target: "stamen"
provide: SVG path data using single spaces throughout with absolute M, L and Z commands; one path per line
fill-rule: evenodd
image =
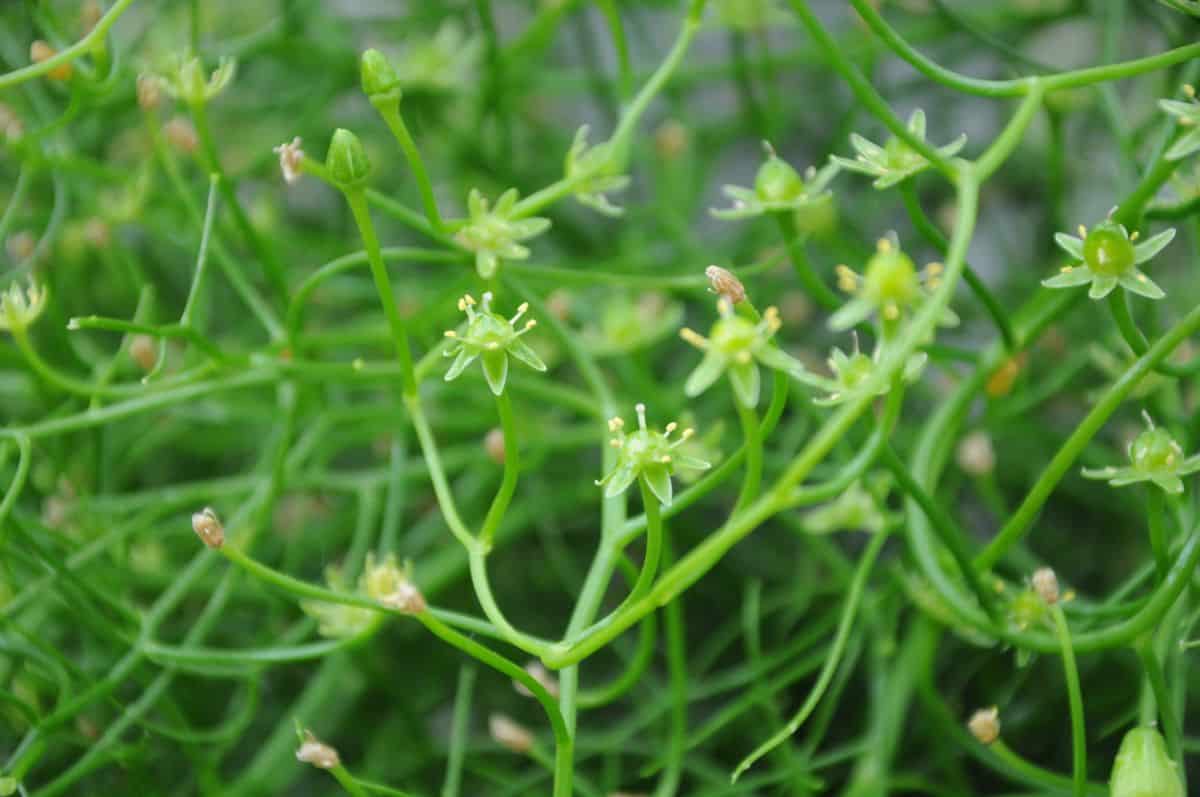
M 1081 224 L 1076 228 L 1081 238 L 1087 238 L 1087 229 L 1085 225 Z
M 492 292 L 488 291 L 482 294 L 481 301 L 481 307 L 486 312 L 490 311 L 490 304 L 493 300 L 493 296 Z
M 683 327 L 679 333 L 681 338 L 690 344 L 701 349 L 706 349 L 708 345 L 708 340 L 704 337 L 688 327 Z
M 666 425 L 664 431 L 664 435 L 669 436 L 678 426 L 677 422 L 671 422 Z
M 888 238 L 880 238 L 877 242 L 877 251 L 881 253 L 887 253 L 891 251 L 893 244 Z
M 647 427 L 645 414 L 646 410 L 644 403 L 639 403 L 635 405 L 635 410 L 638 416 L 639 426 L 641 430 L 645 431 Z
M 449 338 L 456 338 L 457 334 L 455 330 L 446 330 L 444 333 L 444 337 Z
M 622 418 L 618 416 L 614 416 L 608 420 L 607 424 L 610 431 L 615 432 L 623 428 L 624 422 Z
M 690 438 L 695 434 L 695 429 L 690 427 L 684 429 L 681 433 L 681 437 L 680 442 L 681 442 Z
M 1063 273 L 1069 273 L 1073 271 L 1074 267 L 1070 265 L 1065 265 L 1059 270 Z
M 926 274 L 930 277 L 935 277 L 944 272 L 944 266 L 942 263 L 934 261 L 927 264 L 925 270 Z
M 660 458 L 660 462 L 664 464 L 668 464 L 672 461 L 670 455 L 664 455 Z
M 1135 230 L 1130 236 L 1130 241 L 1132 242 L 1138 240 L 1140 236 L 1140 231 Z
M 860 343 L 858 334 L 856 329 L 851 331 L 853 343 L 853 353 L 856 355 L 860 354 Z
M 1156 427 L 1148 411 L 1143 409 L 1141 413 L 1149 429 L 1153 430 Z
M 883 315 L 885 319 L 893 321 L 899 318 L 900 314 L 900 308 L 893 302 L 889 302 L 883 309 Z

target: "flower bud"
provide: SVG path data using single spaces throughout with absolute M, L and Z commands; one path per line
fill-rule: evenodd
M 143 371 L 148 372 L 152 371 L 157 362 L 157 353 L 153 337 L 142 334 L 133 336 L 130 342 L 129 354 L 131 358 Z
M 995 453 L 990 436 L 985 431 L 977 430 L 965 436 L 957 447 L 956 456 L 959 467 L 965 472 L 973 476 L 986 476 L 994 470 L 995 464 Z
M 746 299 L 746 294 L 744 286 L 733 273 L 721 267 L 715 265 L 711 265 L 706 268 L 705 273 L 710 282 L 711 290 L 724 299 L 735 305 Z
M 496 713 L 489 716 L 488 725 L 490 733 L 494 741 L 516 754 L 528 754 L 532 749 L 534 742 L 534 737 L 528 730 L 506 715 Z
M 85 0 L 80 9 L 79 16 L 81 31 L 81 35 L 87 35 L 93 30 L 103 16 L 103 10 L 97 0 Z
M 355 134 L 343 128 L 339 128 L 334 133 L 327 152 L 326 166 L 332 179 L 339 188 L 345 189 L 362 185 L 370 175 L 370 165 L 361 142 Z
M 1058 580 L 1054 570 L 1043 566 L 1035 571 L 1031 580 L 1032 586 L 1042 600 L 1048 605 L 1053 605 L 1059 602 L 1060 594 Z
M 655 145 L 657 153 L 661 159 L 668 161 L 676 159 L 688 149 L 690 135 L 687 128 L 677 120 L 670 119 L 664 122 L 655 132 Z
M 1115 760 L 1110 781 L 1110 797 L 1183 797 L 1185 792 L 1175 765 L 1167 753 L 1163 737 L 1153 728 L 1140 727 L 1130 730 L 1124 737 Z
M 755 178 L 755 192 L 761 200 L 772 202 L 786 202 L 804 193 L 804 184 L 802 178 L 792 166 L 778 157 L 769 144 L 765 144 L 768 155 L 767 159 L 760 167 Z
M 159 76 L 147 73 L 138 75 L 136 82 L 136 94 L 139 107 L 144 110 L 153 110 L 161 105 L 162 81 Z
M 56 55 L 57 51 L 46 42 L 40 39 L 32 42 L 30 49 L 30 59 L 33 64 L 41 63 Z M 47 74 L 50 79 L 58 81 L 66 81 L 72 76 L 72 66 L 69 61 L 52 68 Z
M 977 710 L 968 721 L 967 726 L 972 735 L 982 744 L 989 745 L 998 740 L 1000 733 L 1000 722 L 997 707 Z
M 199 141 L 197 133 L 191 122 L 181 116 L 176 116 L 169 120 L 163 127 L 163 132 L 169 144 L 182 153 L 188 155 L 193 154 L 199 146 Z
M 200 512 L 192 514 L 192 529 L 206 546 L 212 549 L 218 549 L 224 544 L 225 536 L 223 525 L 213 509 L 206 507 Z
M 384 103 L 398 103 L 402 95 L 399 85 L 399 78 L 388 58 L 377 49 L 369 49 L 363 52 L 360 60 L 362 89 L 373 104 Z
M 487 454 L 496 464 L 503 465 L 505 461 L 504 438 L 503 431 L 497 427 L 489 430 L 484 440 L 484 447 Z
M 296 757 L 298 761 L 310 764 L 316 768 L 328 770 L 340 766 L 340 758 L 336 749 L 318 740 L 311 731 L 305 730 L 302 735 L 300 747 L 296 751 Z
M 560 693 L 558 682 L 539 661 L 533 661 L 525 666 L 525 671 L 535 680 L 553 697 L 558 698 Z M 516 692 L 525 697 L 533 697 L 532 691 L 519 681 L 513 679 L 513 685 Z

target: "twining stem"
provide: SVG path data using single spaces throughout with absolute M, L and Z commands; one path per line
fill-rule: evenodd
M 491 548 L 495 532 L 502 521 L 509 505 L 517 484 L 520 468 L 520 460 L 517 430 L 509 395 L 506 391 L 495 397 L 502 430 L 504 458 L 502 482 L 489 509 L 479 534 L 480 542 L 486 551 Z
M 397 101 L 375 103 L 375 106 L 394 136 L 403 151 L 417 185 L 427 218 L 434 231 L 441 233 L 445 230 L 437 205 L 429 176 L 422 157 L 405 123 Z
M 1050 611 L 1061 650 L 1065 679 L 1067 684 L 1072 734 L 1073 768 L 1073 797 L 1084 797 L 1088 789 L 1087 776 L 1087 744 L 1083 702 L 1078 672 L 1069 629 L 1061 604 L 1056 603 L 1050 606 Z

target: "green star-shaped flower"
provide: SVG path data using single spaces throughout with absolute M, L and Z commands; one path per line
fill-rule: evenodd
M 161 76 L 161 87 L 172 97 L 181 100 L 190 105 L 196 105 L 208 102 L 222 92 L 232 80 L 236 71 L 236 62 L 230 58 L 221 58 L 216 69 L 205 78 L 203 63 L 199 57 L 177 59 L 173 67 Z
M 1148 414 L 1144 414 L 1148 427 L 1129 446 L 1127 452 L 1131 465 L 1124 467 L 1108 467 L 1097 469 L 1083 468 L 1082 475 L 1087 478 L 1107 480 L 1111 486 L 1118 487 L 1145 481 L 1152 482 L 1169 494 L 1179 494 L 1183 492 L 1182 477 L 1200 470 L 1200 454 L 1185 458 L 1182 449 L 1165 429 L 1155 427 Z
M 1175 235 L 1175 229 L 1169 229 L 1141 243 L 1136 243 L 1139 233 L 1130 234 L 1124 226 L 1107 219 L 1089 231 L 1081 224 L 1078 231 L 1080 238 L 1057 232 L 1054 239 L 1060 247 L 1079 262 L 1062 267 L 1060 273 L 1043 281 L 1042 285 L 1052 288 L 1068 288 L 1090 283 L 1089 298 L 1101 299 L 1107 296 L 1118 284 L 1127 290 L 1150 299 L 1161 299 L 1166 295 L 1152 280 L 1139 270 L 1138 266 L 1150 260 L 1172 241 Z
M 866 384 L 875 371 L 878 358 L 860 352 L 857 335 L 854 335 L 854 349 L 849 355 L 838 348 L 834 348 L 827 362 L 834 376 L 833 380 L 826 380 L 828 395 L 812 399 L 814 403 L 820 406 L 832 406 L 850 401 L 863 395 Z M 927 360 L 927 354 L 923 352 L 914 353 L 907 361 L 903 373 L 904 381 L 911 382 L 918 378 Z M 886 381 L 873 391 L 874 395 L 884 395 L 891 389 L 891 383 Z
M 868 260 L 864 273 L 860 275 L 844 264 L 835 267 L 839 288 L 853 297 L 831 316 L 828 323 L 831 329 L 839 331 L 847 330 L 877 314 L 884 323 L 895 323 L 904 313 L 913 309 L 928 296 L 928 289 L 937 288 L 943 268 L 941 263 L 931 263 L 919 272 L 910 257 L 901 250 L 893 238 L 888 237 L 878 240 L 876 253 Z M 958 322 L 958 316 L 947 308 L 938 322 L 945 326 L 955 326 Z
M 925 156 L 915 150 L 897 136 L 890 137 L 882 147 L 853 132 L 849 140 L 857 155 L 852 159 L 832 156 L 832 161 L 847 169 L 876 177 L 873 186 L 880 190 L 888 188 L 929 167 L 930 163 Z M 926 139 L 926 118 L 923 110 L 917 109 L 910 116 L 907 127 L 911 134 L 922 141 Z M 949 144 L 935 148 L 938 153 L 948 158 L 957 154 L 967 142 L 964 133 Z
M 575 187 L 574 193 L 576 200 L 604 215 L 616 217 L 625 213 L 622 208 L 613 204 L 605 194 L 624 190 L 630 183 L 629 176 L 613 173 L 617 167 L 617 160 L 610 145 L 606 142 L 592 147 L 588 147 L 589 126 L 583 125 L 578 130 L 565 159 L 564 170 L 565 176 Z
M 1200 150 L 1200 102 L 1197 101 L 1195 89 L 1189 85 L 1184 85 L 1184 94 L 1189 98 L 1189 102 L 1165 99 L 1159 101 L 1160 108 L 1177 119 L 1178 124 L 1191 129 L 1174 143 L 1170 149 L 1165 153 L 1165 157 L 1170 160 L 1178 160 L 1186 157 Z
M 672 500 L 672 488 L 671 477 L 677 469 L 706 470 L 711 466 L 708 462 L 681 453 L 678 448 L 694 435 L 694 429 L 683 429 L 678 439 L 670 439 L 678 424 L 668 423 L 663 432 L 647 428 L 644 403 L 635 405 L 640 428 L 626 435 L 624 429 L 624 422 L 619 416 L 609 420 L 608 427 L 614 435 L 610 442 L 617 450 L 617 465 L 595 484 L 605 486 L 605 497 L 612 497 L 622 494 L 636 479 L 641 478 L 646 486 L 662 505 L 669 506 Z
M 490 279 L 495 275 L 501 259 L 526 259 L 530 254 L 529 250 L 518 242 L 530 239 L 543 233 L 552 225 L 548 219 L 539 217 L 513 218 L 518 192 L 514 187 L 500 195 L 493 208 L 478 189 L 472 189 L 468 198 L 468 219 L 459 229 L 456 237 L 459 243 L 476 254 L 476 268 L 481 279 Z
M 732 207 L 725 209 L 710 209 L 711 216 L 725 220 L 743 219 L 776 212 L 799 211 L 813 208 L 828 201 L 831 195 L 826 187 L 839 170 L 839 166 L 832 163 L 817 171 L 813 166 L 807 169 L 803 178 L 790 164 L 779 158 L 769 143 L 764 142 L 767 158 L 758 170 L 753 189 L 726 184 L 722 190 L 732 201 Z
M 680 337 L 705 352 L 703 359 L 686 381 L 684 391 L 687 396 L 693 397 L 705 391 L 723 374 L 727 373 L 737 399 L 746 407 L 755 407 L 759 400 L 761 380 L 758 363 L 802 379 L 806 375 L 802 364 L 772 344 L 771 339 L 781 325 L 777 308 L 768 306 L 760 321 L 756 323 L 735 313 L 732 304 L 723 297 L 716 303 L 721 317 L 713 326 L 707 338 L 686 327 L 680 330 Z
M 483 294 L 479 310 L 475 309 L 475 299 L 467 294 L 458 301 L 458 308 L 468 315 L 467 328 L 461 335 L 451 329 L 444 334 L 455 342 L 443 353 L 447 357 L 454 356 L 455 360 L 445 375 L 446 382 L 455 379 L 477 358 L 481 359 L 485 377 L 492 392 L 498 396 L 502 393 L 507 379 L 509 355 L 538 371 L 546 371 L 547 367 L 541 358 L 519 338 L 536 326 L 536 321 L 529 319 L 519 331 L 513 326 L 528 311 L 528 304 L 524 302 L 510 320 L 491 311 L 492 294 L 488 292 Z
M 0 331 L 22 332 L 39 317 L 45 308 L 47 297 L 47 289 L 39 286 L 31 279 L 24 291 L 15 281 L 4 293 L 0 293 Z

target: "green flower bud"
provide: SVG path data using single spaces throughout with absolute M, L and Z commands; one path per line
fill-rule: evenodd
M 1153 728 L 1138 727 L 1131 730 L 1124 737 L 1115 760 L 1110 781 L 1111 797 L 1184 797 L 1184 788 L 1176 770 L 1176 766 L 1167 753 L 1163 737 Z
M 755 191 L 761 201 L 783 203 L 790 202 L 804 194 L 805 186 L 801 177 L 791 165 L 779 158 L 771 147 L 766 144 L 768 157 L 758 170 L 755 181 Z
M 399 85 L 399 79 L 392 65 L 386 56 L 376 49 L 368 49 L 361 54 L 361 87 L 372 103 L 389 102 L 399 102 L 402 95 Z
M 348 130 L 340 128 L 334 132 L 329 147 L 326 160 L 326 166 L 333 181 L 342 189 L 359 186 L 366 181 L 370 173 L 370 165 L 360 140 L 355 134 Z

